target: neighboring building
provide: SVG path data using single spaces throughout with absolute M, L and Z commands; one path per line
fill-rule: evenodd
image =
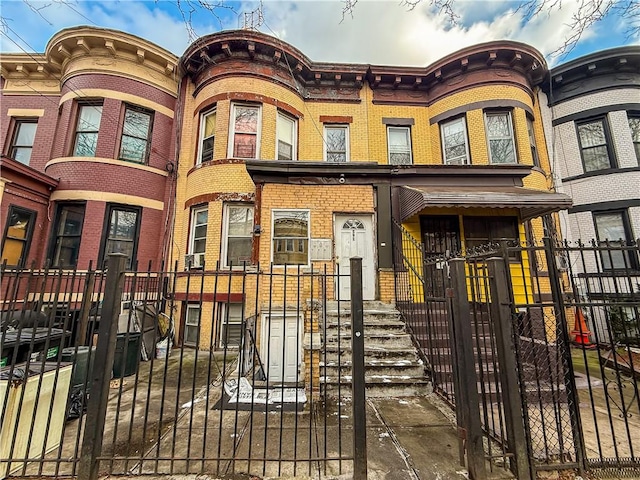
M 548 103 L 545 120 L 548 148 L 554 160 L 553 169 L 558 189 L 573 198 L 573 206 L 561 215 L 563 233 L 574 247 L 579 240 L 588 246 L 593 242 L 602 245 L 608 241 L 611 246 L 629 245 L 640 239 L 640 46 L 629 46 L 607 50 L 584 56 L 561 65 L 551 70 L 549 80 L 542 85 L 541 103 Z M 606 299 L 608 295 L 622 296 L 631 299 L 640 292 L 640 260 L 635 249 L 604 252 L 597 255 L 587 251 L 581 259 L 570 259 L 572 268 L 578 270 L 582 281 L 573 287 L 577 293 L 591 299 Z M 599 327 L 598 338 L 607 340 L 609 333 L 605 327 L 605 310 L 592 313 L 592 326 Z M 625 313 L 629 319 L 637 318 L 637 311 L 630 306 Z
M 137 263 L 144 270 L 150 261 L 158 269 L 165 249 L 167 217 L 173 197 L 174 137 L 173 133 L 177 83 L 175 73 L 177 57 L 144 40 L 122 32 L 90 27 L 79 27 L 62 30 L 51 39 L 44 54 L 2 54 L 1 150 L 2 204 L 0 211 L 0 230 L 2 234 L 2 260 L 14 266 L 42 266 L 47 260 L 52 267 L 85 270 L 92 261 L 94 268 L 101 267 L 107 254 L 113 251 L 125 252 L 129 269 Z
M 551 70 L 549 82 L 542 85 L 551 113 L 547 137 L 549 151 L 553 153 L 555 174 L 559 188 L 573 198 L 573 205 L 568 214 L 563 232 L 569 240 L 587 242 L 593 239 L 602 242 L 606 240 L 631 242 L 640 237 L 640 46 L 631 46 L 597 52 L 563 64 Z M 613 264 L 602 265 L 607 270 L 628 268 L 638 270 L 638 259 L 628 258 L 626 262 L 621 257 L 613 260 Z

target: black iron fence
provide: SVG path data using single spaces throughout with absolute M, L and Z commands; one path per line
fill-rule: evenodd
M 354 302 L 332 301 L 341 283 L 360 278 L 290 266 L 262 270 L 258 267 L 125 272 L 122 258 L 112 257 L 108 270 L 64 271 L 2 268 L 2 366 L 0 370 L 0 476 L 19 475 L 94 477 L 99 474 L 251 474 L 260 476 L 353 474 L 354 478 L 366 478 L 363 368 L 351 352 L 359 351 L 350 334 L 362 320 L 362 304 L 357 310 L 359 284 L 350 284 Z M 343 345 L 334 345 L 327 340 L 334 338 Z
M 533 478 L 539 470 L 590 469 L 613 469 L 618 473 L 635 475 L 640 472 L 639 396 L 637 379 L 640 374 L 640 277 L 638 244 L 556 244 L 547 239 L 540 245 L 510 245 L 506 242 L 440 256 L 428 256 L 412 235 L 396 223 L 395 230 L 396 289 L 398 305 L 425 357 L 436 392 L 456 408 L 462 457 L 466 450 L 466 463 L 473 478 L 484 478 L 486 468 L 501 464 L 511 469 L 520 478 Z

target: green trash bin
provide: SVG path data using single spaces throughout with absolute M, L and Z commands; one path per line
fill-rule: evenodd
M 132 375 L 136 372 L 141 349 L 141 332 L 130 332 L 128 333 L 121 333 L 117 335 L 116 347 L 115 352 L 113 370 L 113 378 L 120 378 Z

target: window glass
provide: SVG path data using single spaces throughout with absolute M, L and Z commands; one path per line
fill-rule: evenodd
M 516 163 L 515 145 L 511 120 L 511 116 L 509 112 L 492 112 L 485 114 L 486 129 L 488 141 L 490 160 L 491 164 L 503 164 Z
M 259 107 L 251 106 L 234 105 L 233 124 L 233 145 L 232 156 L 235 158 L 257 158 L 257 142 L 259 123 Z
M 411 148 L 410 131 L 409 127 L 390 127 L 388 129 L 388 149 L 389 155 L 388 160 L 390 165 L 408 165 L 412 164 Z
M 527 122 L 528 134 L 533 163 L 536 166 L 540 166 L 539 158 L 535 139 L 535 135 L 534 131 L 533 120 L 527 117 Z
M 594 171 L 611 168 L 612 166 L 608 148 L 608 143 L 607 132 L 604 119 L 602 118 L 577 125 L 580 145 L 585 172 Z
M 29 210 L 14 206 L 10 206 L 8 214 L 7 223 L 2 249 L 2 261 L 11 266 L 23 266 L 26 259 L 31 238 L 36 215 L 34 211 Z
M 247 205 L 228 205 L 226 219 L 226 245 L 225 266 L 242 266 L 247 263 L 251 262 L 253 223 L 254 212 L 253 206 Z
M 200 207 L 192 210 L 190 244 L 189 253 L 195 254 L 200 253 L 205 253 L 206 249 L 207 230 L 208 220 L 208 207 Z
M 198 333 L 200 326 L 200 318 L 201 310 L 199 306 L 193 305 L 188 305 L 186 311 L 185 327 L 184 338 L 184 345 L 195 346 L 197 343 L 198 337 Z
M 76 266 L 80 247 L 83 222 L 84 220 L 85 208 L 85 204 L 59 204 L 54 229 L 54 234 L 52 260 L 52 266 L 62 268 L 71 268 Z
M 17 120 L 15 124 L 15 130 L 14 139 L 10 151 L 10 157 L 26 165 L 29 165 L 31 155 L 34 142 L 37 125 L 36 120 Z
M 102 111 L 102 105 L 79 105 L 78 121 L 76 131 L 76 135 L 74 147 L 73 156 L 95 156 Z
M 273 211 L 273 263 L 277 265 L 308 265 L 309 229 L 309 211 L 291 210 L 289 211 Z
M 242 339 L 242 325 L 243 303 L 225 303 L 220 305 L 220 345 L 222 347 L 237 347 L 241 345 Z
M 296 152 L 296 136 L 297 132 L 296 125 L 296 121 L 287 115 L 279 112 L 277 120 L 277 159 L 286 161 L 295 160 Z
M 442 124 L 441 129 L 444 163 L 447 164 L 457 164 L 455 165 L 469 164 L 469 155 L 467 141 L 466 125 L 465 118 L 461 117 Z
M 198 159 L 198 163 L 205 162 L 213 159 L 214 139 L 215 134 L 216 112 L 215 110 L 204 113 L 201 116 L 201 123 L 200 127 L 201 131 L 201 135 L 200 154 Z
M 640 165 L 640 115 L 635 116 L 631 116 L 628 120 L 632 138 L 632 140 L 634 147 L 635 154 L 639 165 Z
M 341 126 L 325 126 L 324 132 L 325 132 L 325 159 L 327 162 L 340 163 L 349 161 L 348 154 L 348 127 L 343 125 Z
M 126 268 L 131 269 L 133 265 L 137 239 L 138 219 L 139 211 L 135 210 L 116 207 L 111 207 L 109 214 L 109 222 L 105 247 L 104 257 L 105 261 L 110 253 L 123 253 L 127 255 Z
M 124 124 L 123 129 L 119 159 L 141 163 L 145 163 L 147 158 L 150 134 L 152 122 L 152 114 L 134 107 L 127 106 L 125 113 Z
M 631 240 L 627 222 L 626 211 L 620 211 L 616 212 L 593 213 L 596 229 L 597 237 L 601 244 L 616 247 L 623 245 L 629 244 Z M 637 259 L 631 251 L 612 250 L 601 251 L 602 268 L 606 270 L 614 269 L 637 268 Z

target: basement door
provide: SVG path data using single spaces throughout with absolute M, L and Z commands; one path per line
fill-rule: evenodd
M 302 326 L 298 316 L 293 315 L 271 314 L 273 315 L 263 314 L 262 322 L 261 360 L 268 369 L 268 382 L 298 383 L 299 379 L 299 363 L 303 362 L 302 349 Z
M 345 215 L 341 214 L 334 217 L 334 231 L 336 247 L 336 271 L 340 271 L 340 284 L 338 289 L 338 299 L 343 300 L 350 300 L 351 296 L 350 287 L 350 257 L 361 257 L 363 268 L 362 274 L 363 280 L 363 300 L 375 300 L 375 246 L 373 231 L 372 215 Z

